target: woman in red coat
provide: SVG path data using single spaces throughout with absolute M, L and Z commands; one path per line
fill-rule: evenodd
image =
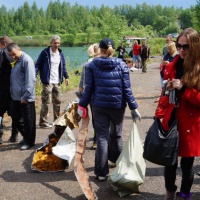
M 194 173 L 193 166 L 194 159 L 196 156 L 200 156 L 200 38 L 198 33 L 194 29 L 188 28 L 181 33 L 177 39 L 176 45 L 179 52 L 179 54 L 172 63 L 168 64 L 165 71 L 164 79 L 168 80 L 167 89 L 168 91 L 175 89 L 175 91 L 178 103 L 178 106 L 175 112 L 172 112 L 171 116 L 175 116 L 178 120 L 179 142 L 179 155 L 181 159 L 180 163 L 182 172 L 182 180 L 180 190 L 181 191 L 176 193 L 176 199 L 178 200 L 185 199 L 190 200 L 191 193 L 190 192 L 193 182 Z M 165 179 L 166 195 L 165 200 L 173 200 L 177 187 L 175 184 L 178 161 L 174 166 L 170 167 L 165 167 L 164 175 Z M 162 120 L 170 122 L 169 120 L 171 117 L 166 115 Z

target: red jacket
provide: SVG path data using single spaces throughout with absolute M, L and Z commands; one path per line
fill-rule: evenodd
M 185 93 L 180 92 L 178 97 L 178 101 L 179 105 L 177 109 L 176 115 L 178 120 L 179 142 L 179 156 L 184 157 L 191 157 L 200 156 L 200 92 L 192 88 L 185 88 L 187 89 L 183 92 Z M 180 56 L 177 56 L 172 63 L 169 63 L 166 67 L 165 73 L 164 75 L 164 79 L 168 79 L 173 80 L 171 79 L 175 78 L 176 69 L 175 67 L 177 62 L 180 58 Z M 165 120 L 170 117 L 168 116 L 164 116 Z

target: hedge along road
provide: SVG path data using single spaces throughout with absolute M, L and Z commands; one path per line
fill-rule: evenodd
M 73 169 L 73 161 L 69 168 L 62 172 L 49 173 L 51 172 L 39 173 L 31 170 L 31 163 L 35 150 L 40 147 L 47 138 L 48 134 L 52 133 L 54 129 L 40 129 L 38 125 L 37 128 L 36 145 L 31 149 L 24 151 L 20 151 L 20 145 L 17 143 L 9 143 L 8 140 L 10 136 L 10 118 L 8 117 L 3 120 L 6 127 L 3 137 L 4 142 L 0 147 L 0 199 L 5 200 L 25 200 L 43 200 L 50 199 L 61 200 L 65 199 L 70 200 L 74 199 L 79 200 L 84 200 L 86 199 L 76 179 Z M 160 91 L 159 66 L 160 57 L 152 58 L 147 67 L 148 68 L 147 73 L 142 74 L 141 71 L 130 72 L 131 81 L 134 94 L 139 105 L 138 109 L 142 116 L 142 121 L 137 123 L 140 136 L 142 141 L 144 141 L 146 132 L 152 123 L 156 105 L 155 100 L 159 97 Z M 159 200 L 164 198 L 165 192 L 163 174 L 163 167 L 146 162 L 147 166 L 144 183 L 140 188 L 140 194 L 134 194 L 122 199 L 127 200 L 132 199 L 137 200 L 142 200 L 146 199 L 151 200 Z M 84 164 L 92 185 L 92 187 L 100 200 L 114 200 L 121 199 L 116 192 L 114 192 L 110 184 L 106 182 L 100 182 L 95 179 L 94 171 L 94 161 L 95 151 L 91 149 L 92 144 L 93 130 L 90 121 L 89 128 L 89 135 L 88 135 L 86 151 L 84 155 Z M 123 127 L 123 140 L 124 142 L 131 131 L 132 125 L 130 111 L 127 107 Z M 193 193 L 192 200 L 200 200 L 200 176 L 195 175 L 192 190 Z M 62 109 L 64 109 L 70 100 L 76 99 L 75 90 L 62 94 Z M 195 172 L 200 171 L 200 159 L 196 157 L 195 164 Z M 39 121 L 40 99 L 39 97 L 37 100 L 37 126 Z M 180 187 L 180 183 L 181 171 L 178 167 L 177 180 L 178 190 Z M 52 109 L 50 109 L 50 120 L 53 119 Z M 73 130 L 74 134 L 77 135 L 78 130 Z M 22 139 L 21 134 L 18 140 Z

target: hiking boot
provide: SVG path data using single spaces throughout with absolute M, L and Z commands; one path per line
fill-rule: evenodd
M 165 200 L 173 200 L 174 198 L 175 192 L 173 192 L 166 190 L 166 195 L 164 199 Z
M 185 194 L 181 192 L 177 192 L 176 195 L 176 200 L 190 200 L 191 198 L 191 193 L 187 194 Z

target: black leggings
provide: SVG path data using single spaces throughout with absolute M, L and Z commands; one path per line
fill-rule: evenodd
M 194 164 L 194 157 L 182 157 L 180 162 L 180 166 L 182 171 L 182 178 L 180 192 L 184 193 L 185 194 L 189 194 L 193 183 L 194 175 L 193 162 Z M 174 192 L 176 191 L 177 187 L 175 184 L 176 176 L 176 172 L 178 163 L 177 163 L 173 166 L 169 167 L 165 167 L 164 172 L 165 184 L 166 190 Z

